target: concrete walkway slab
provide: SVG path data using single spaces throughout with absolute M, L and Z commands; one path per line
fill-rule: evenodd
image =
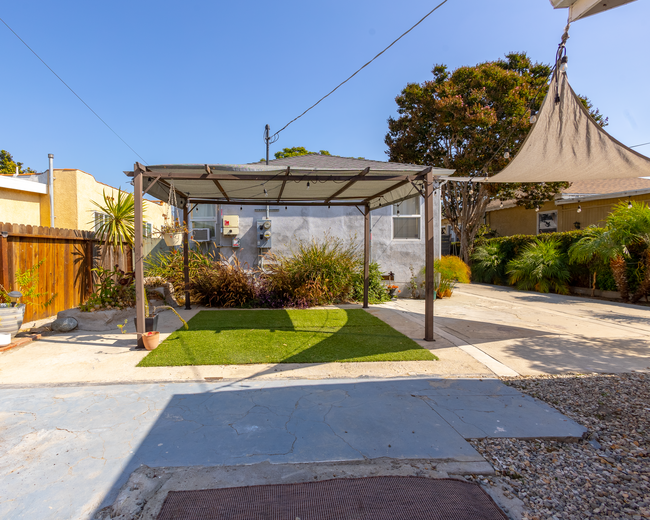
M 268 462 L 275 464 L 370 460 L 379 458 L 484 464 L 484 459 L 464 440 L 469 423 L 490 437 L 497 423 L 506 430 L 495 435 L 510 435 L 516 428 L 528 437 L 538 435 L 541 430 L 555 438 L 582 434 L 579 426 L 532 399 L 519 408 L 523 396 L 495 380 L 479 382 L 458 380 L 448 387 L 445 381 L 426 379 L 332 381 L 187 383 L 0 389 L 0 451 L 0 518 L 90 518 L 97 508 L 112 502 L 133 471 L 142 465 L 151 467 L 190 466 L 230 466 Z M 482 412 L 468 412 L 468 402 L 483 389 L 491 399 L 479 401 Z M 540 429 L 540 417 L 548 428 Z

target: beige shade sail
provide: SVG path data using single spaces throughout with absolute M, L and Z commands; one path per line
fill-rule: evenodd
M 569 84 L 566 73 L 560 73 L 559 85 L 554 75 L 547 95 L 538 114 L 538 118 L 516 156 L 506 168 L 488 180 L 497 183 L 511 182 L 522 183 L 577 181 L 630 178 L 650 176 L 650 158 L 643 155 L 627 147 L 615 139 L 602 129 L 590 115 Z

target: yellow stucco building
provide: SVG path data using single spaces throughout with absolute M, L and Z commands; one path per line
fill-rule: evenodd
M 540 205 L 538 211 L 517 206 L 514 200 L 502 201 L 496 200 L 489 202 L 483 222 L 500 236 L 510 236 L 519 234 L 532 235 L 551 232 L 562 232 L 586 228 L 591 225 L 603 226 L 606 218 L 616 204 L 629 201 L 642 202 L 650 206 L 650 179 L 640 178 L 603 180 L 574 182 L 553 200 Z M 448 225 L 447 221 L 443 219 L 443 226 Z M 447 226 L 447 230 L 451 232 L 451 226 Z
M 48 191 L 48 173 L 25 175 L 0 175 L 0 222 L 37 226 L 84 230 L 94 230 L 96 225 L 102 218 L 99 209 L 94 205 L 93 200 L 103 205 L 103 192 L 116 198 L 118 189 L 98 181 L 90 174 L 77 169 L 54 169 L 53 189 L 54 211 L 54 227 L 50 221 L 50 197 Z M 148 235 L 163 224 L 168 204 L 145 200 L 145 229 Z

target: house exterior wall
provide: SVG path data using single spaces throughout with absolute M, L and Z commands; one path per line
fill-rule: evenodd
M 42 207 L 41 200 L 43 196 L 41 194 L 19 191 L 11 189 L 0 188 L 0 222 L 16 222 L 22 224 L 36 226 L 42 225 Z M 49 223 L 49 213 L 47 219 Z
M 328 234 L 333 237 L 354 241 L 358 244 L 360 253 L 363 253 L 364 217 L 355 207 L 335 207 L 329 208 L 321 206 L 290 206 L 286 209 L 282 207 L 269 207 L 269 216 L 272 222 L 272 252 L 287 253 L 301 241 L 318 240 L 322 239 Z M 391 271 L 395 274 L 395 284 L 402 286 L 412 278 L 409 266 L 413 266 L 416 275 L 424 265 L 424 208 L 421 201 L 420 214 L 420 239 L 393 240 L 393 225 L 392 206 L 377 209 L 371 212 L 371 261 L 379 263 L 381 271 L 386 274 Z M 210 243 L 193 243 L 193 247 L 202 247 L 231 260 L 235 255 L 241 262 L 253 267 L 259 267 L 261 263 L 260 251 L 257 247 L 257 220 L 263 220 L 266 216 L 266 206 L 246 206 L 224 205 L 217 208 L 217 225 L 220 232 L 223 215 L 239 215 L 239 230 L 240 248 L 232 247 L 232 238 L 221 233 Z
M 103 191 L 116 197 L 118 189 L 99 182 L 91 174 L 75 169 L 54 169 L 54 201 L 55 227 L 67 229 L 94 230 L 94 212 L 97 208 L 91 201 L 103 202 Z M 50 195 L 0 187 L 0 222 L 13 223 L 36 226 L 50 227 Z M 154 202 L 145 200 L 145 220 L 153 225 L 153 228 L 159 228 L 163 223 L 167 204 Z
M 551 211 L 557 211 L 559 232 L 571 231 L 577 229 L 575 222 L 580 223 L 580 229 L 584 229 L 591 225 L 604 226 L 604 221 L 615 205 L 622 201 L 626 202 L 630 200 L 650 204 L 650 193 L 631 197 L 593 200 L 556 205 L 554 201 L 547 202 L 540 207 L 540 212 Z M 487 224 L 501 236 L 509 236 L 518 234 L 537 235 L 537 212 L 533 209 L 529 210 L 516 206 L 508 208 L 498 209 L 487 212 L 485 219 Z M 577 213 L 578 205 L 582 208 L 581 212 Z

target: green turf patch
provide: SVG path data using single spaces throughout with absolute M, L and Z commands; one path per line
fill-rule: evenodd
M 332 309 L 282 310 L 237 310 L 201 311 L 188 322 L 189 330 L 178 329 L 137 364 L 142 367 L 161 366 L 216 365 L 269 363 L 309 363 L 434 360 L 436 356 L 363 309 Z

